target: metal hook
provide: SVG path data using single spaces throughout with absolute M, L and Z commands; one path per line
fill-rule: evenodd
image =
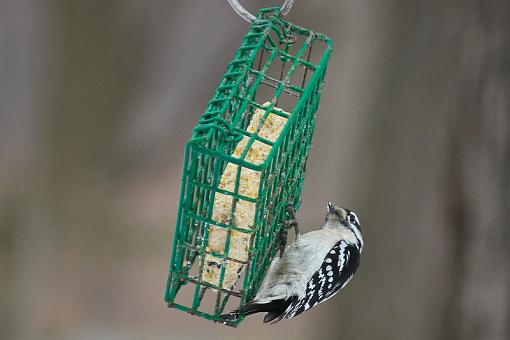
M 237 14 L 241 16 L 242 18 L 248 22 L 253 22 L 256 18 L 255 16 L 248 11 L 240 4 L 238 0 L 227 0 L 227 1 Z M 281 10 L 280 13 L 284 16 L 288 14 L 293 5 L 295 0 L 285 0 L 284 4 L 281 6 Z

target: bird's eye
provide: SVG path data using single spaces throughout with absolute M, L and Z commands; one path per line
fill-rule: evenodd
M 350 213 L 348 219 L 349 217 L 349 222 L 354 224 L 355 223 L 357 222 L 357 218 L 356 217 L 353 213 Z

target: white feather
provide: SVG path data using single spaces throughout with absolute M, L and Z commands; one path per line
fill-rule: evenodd
M 321 266 L 327 254 L 336 243 L 342 239 L 349 243 L 356 244 L 356 237 L 352 231 L 336 222 L 334 226 L 326 224 L 323 229 L 312 231 L 305 234 L 300 237 L 290 246 L 286 249 L 282 258 L 277 257 L 273 260 L 259 291 L 253 302 L 262 303 L 266 303 L 274 300 L 285 299 L 295 296 L 300 298 L 304 297 L 307 284 L 314 274 Z

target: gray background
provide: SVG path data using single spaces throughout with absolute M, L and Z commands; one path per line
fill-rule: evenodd
M 304 232 L 321 225 L 327 199 L 355 210 L 361 219 L 366 245 L 358 274 L 341 294 L 298 318 L 271 326 L 261 324 L 262 315 L 251 317 L 235 330 L 165 308 L 163 296 L 177 209 L 184 146 L 247 29 L 247 24 L 236 16 L 224 0 L 163 1 L 67 0 L 0 0 L 0 337 L 10 339 L 451 339 L 504 339 L 510 337 L 508 304 L 510 292 L 509 216 L 510 200 L 509 1 L 329 0 L 297 1 L 287 19 L 333 37 L 336 48 L 329 67 L 299 215 Z M 247 0 L 242 2 L 252 11 L 281 2 Z

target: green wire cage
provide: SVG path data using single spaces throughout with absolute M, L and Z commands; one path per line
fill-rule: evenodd
M 260 10 L 235 55 L 186 146 L 179 207 L 165 299 L 169 306 L 204 318 L 236 327 L 243 319 L 225 320 L 221 315 L 241 306 L 253 299 L 282 241 L 283 222 L 286 218 L 286 208 L 290 204 L 299 209 L 307 159 L 310 150 L 320 98 L 329 59 L 333 48 L 332 41 L 324 35 L 282 20 L 279 7 Z

